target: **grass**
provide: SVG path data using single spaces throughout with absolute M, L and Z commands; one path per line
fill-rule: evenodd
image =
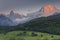
M 5 35 L 6 34 L 0 34 L 0 40 L 60 40 L 60 35 L 54 35 L 46 33 L 37 32 L 33 32 L 39 36 L 31 36 L 32 32 L 33 31 L 27 31 L 27 35 L 23 36 L 16 36 L 19 34 L 24 32 L 22 31 L 11 31 L 13 32 L 9 32 Z M 42 37 L 40 36 L 43 35 Z

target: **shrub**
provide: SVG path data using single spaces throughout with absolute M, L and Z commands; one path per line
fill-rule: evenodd
M 27 32 L 23 32 L 17 35 L 18 36 L 26 36 L 27 34 Z
M 43 37 L 42 33 L 41 36 L 42 37 Z
M 32 36 L 38 36 L 38 35 L 32 32 Z
M 54 36 L 51 36 L 52 39 Z

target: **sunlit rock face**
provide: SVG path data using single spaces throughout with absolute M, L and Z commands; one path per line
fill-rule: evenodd
M 41 8 L 41 10 L 40 10 L 43 14 L 43 16 L 48 16 L 52 15 L 59 10 L 54 6 L 49 4 L 50 5 L 47 5 Z

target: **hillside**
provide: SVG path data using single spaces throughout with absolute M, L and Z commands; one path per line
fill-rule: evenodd
M 19 25 L 15 26 L 14 30 L 24 30 L 35 31 L 44 32 L 52 34 L 60 34 L 60 14 L 58 13 L 57 15 L 53 15 L 48 17 L 43 17 L 35 19 L 32 20 L 28 22 L 21 25 Z

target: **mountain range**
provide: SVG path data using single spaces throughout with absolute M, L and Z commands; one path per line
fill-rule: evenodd
M 34 31 L 43 32 L 47 33 L 60 35 L 60 12 L 55 6 L 51 5 L 45 5 L 47 6 L 43 6 L 39 11 L 29 14 L 25 15 L 17 13 L 15 13 L 12 9 L 10 13 L 10 14 L 6 16 L 7 15 L 4 15 L 0 14 L 0 25 L 4 25 L 2 26 L 0 26 L 0 32 L 3 32 L 1 31 L 6 32 L 7 32 L 15 30 L 19 30 L 30 31 Z M 5 27 L 6 27 L 6 28 L 5 29 Z
M 49 4 L 49 5 L 44 6 L 38 11 L 33 13 L 25 14 L 27 15 L 20 13 L 22 14 L 16 13 L 12 10 L 11 10 L 9 15 L 5 16 L 0 14 L 0 22 L 1 20 L 0 24 L 2 25 L 5 25 L 9 26 L 12 25 L 10 26 L 14 25 L 12 26 L 24 23 L 30 21 L 30 20 L 42 17 L 49 17 L 50 16 L 59 14 L 60 12 L 55 6 Z M 55 17 L 54 16 L 54 18 L 55 18 Z M 7 24 L 5 24 L 5 23 L 6 23 Z

